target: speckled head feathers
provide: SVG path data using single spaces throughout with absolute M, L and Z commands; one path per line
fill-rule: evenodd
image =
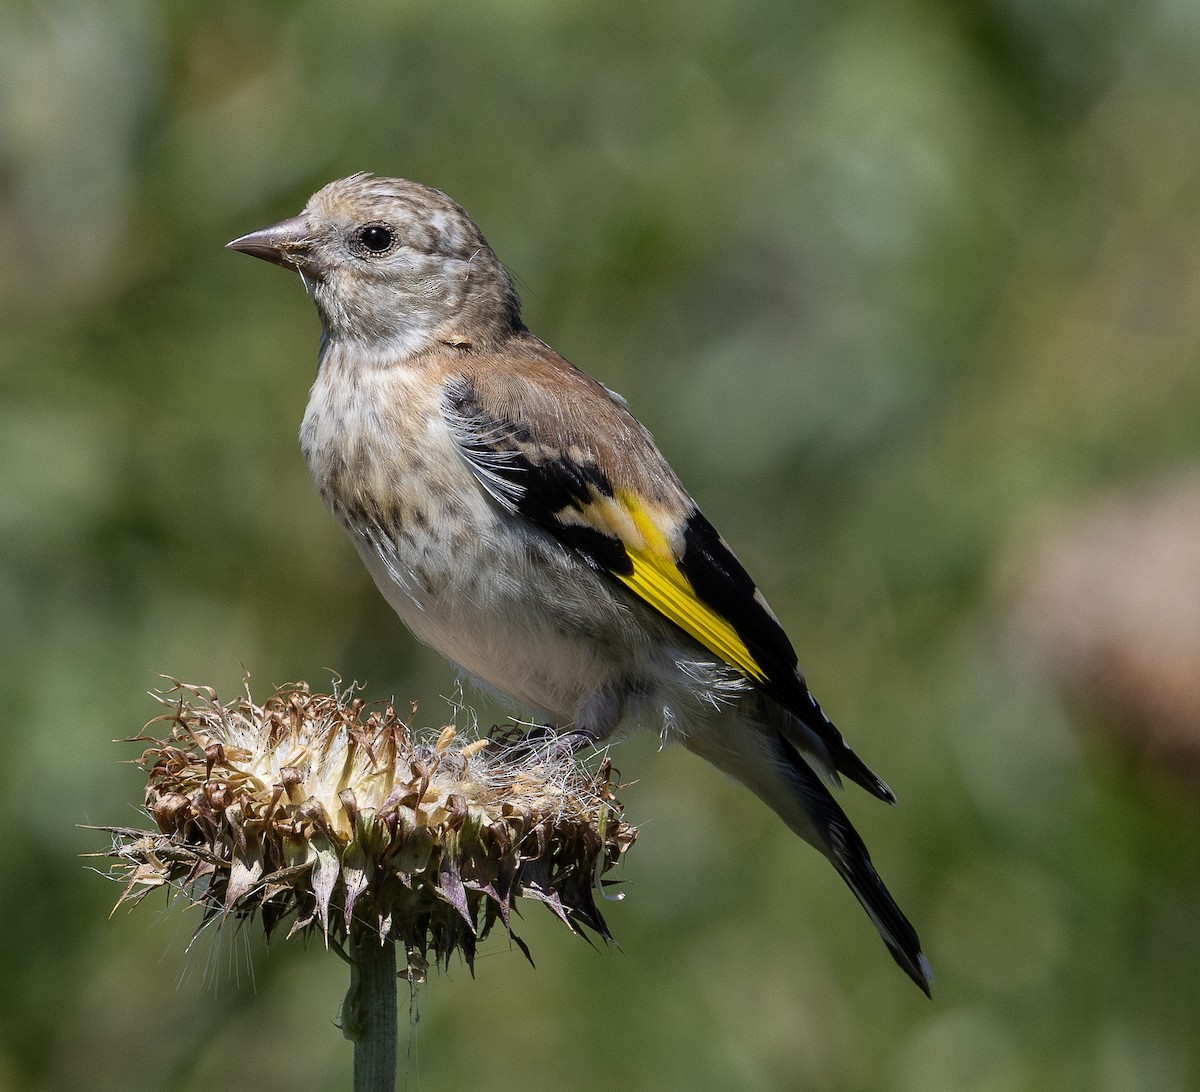
M 236 240 L 229 246 L 299 271 L 321 315 L 328 338 L 366 343 L 402 359 L 438 344 L 489 344 L 510 333 L 519 323 L 519 302 L 510 278 L 465 210 L 441 191 L 408 180 L 361 173 L 330 183 L 313 195 L 300 215 Z
M 450 259 L 469 260 L 482 250 L 491 252 L 481 232 L 464 209 L 444 193 L 431 187 L 404 179 L 378 177 L 365 172 L 331 182 L 312 196 L 305 211 L 312 221 L 338 233 L 350 254 L 363 258 L 386 257 L 387 251 L 372 254 L 355 235 L 355 231 L 369 224 L 387 225 L 395 232 L 394 246 Z

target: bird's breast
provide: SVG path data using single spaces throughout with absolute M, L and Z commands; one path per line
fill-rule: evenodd
M 441 408 L 441 385 L 418 369 L 395 366 L 384 369 L 351 369 L 336 357 L 325 359 L 312 389 L 301 429 L 301 446 L 316 486 L 329 507 L 352 531 L 368 527 L 391 533 L 419 529 L 439 522 L 477 493 L 470 472 L 455 451 Z

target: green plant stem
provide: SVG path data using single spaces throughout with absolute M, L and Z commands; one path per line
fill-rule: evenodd
M 397 984 L 395 944 L 390 940 L 381 943 L 378 937 L 352 937 L 350 941 L 351 984 L 343 1005 L 342 1022 L 343 1032 L 354 1044 L 354 1092 L 395 1092 L 397 1050 Z

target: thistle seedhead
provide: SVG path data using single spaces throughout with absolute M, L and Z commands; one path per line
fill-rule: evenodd
M 204 920 L 259 917 L 268 936 L 290 919 L 288 935 L 320 933 L 327 942 L 371 938 L 404 945 L 411 975 L 423 971 L 429 952 L 444 966 L 457 949 L 472 968 L 476 945 L 499 920 L 527 957 L 529 951 L 511 929 L 513 898 L 540 900 L 576 933 L 585 925 L 606 940 L 612 937 L 594 898 L 605 874 L 631 845 L 637 832 L 623 820 L 606 759 L 595 774 L 552 751 L 497 746 L 482 738 L 463 744 L 453 725 L 421 739 L 388 703 L 370 706 L 350 693 L 312 694 L 304 683 L 281 687 L 260 706 L 247 695 L 227 706 L 210 689 L 176 683 L 160 700 L 172 710 L 149 723 L 137 740 L 149 744 L 140 761 L 148 773 L 145 803 L 158 831 L 106 827 L 114 836 L 111 873 L 125 884 L 118 904 L 137 901 L 159 886 L 177 889 L 204 908 Z M 158 724 L 171 726 L 165 740 L 150 734 Z

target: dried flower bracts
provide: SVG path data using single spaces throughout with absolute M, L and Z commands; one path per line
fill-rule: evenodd
M 528 951 L 510 928 L 514 898 L 540 900 L 576 933 L 586 926 L 607 940 L 611 936 L 594 898 L 605 874 L 631 845 L 637 832 L 623 820 L 607 759 L 595 774 L 548 749 L 504 748 L 479 740 L 462 745 L 453 726 L 432 741 L 418 739 L 390 705 L 370 707 L 352 694 L 314 695 L 303 684 L 282 687 L 260 706 L 248 696 L 226 706 L 209 689 L 177 684 L 162 701 L 173 710 L 147 725 L 171 724 L 169 738 L 138 737 L 150 745 L 141 758 L 149 773 L 145 804 L 159 831 L 107 828 L 114 836 L 112 873 L 126 884 L 119 902 L 137 901 L 159 886 L 175 887 L 204 907 L 205 918 L 259 916 L 268 935 L 290 918 L 289 934 L 319 932 L 327 939 L 395 941 L 408 953 L 410 974 L 423 971 L 429 951 L 443 966 L 457 949 L 472 966 L 477 942 L 499 921 L 528 956 Z

